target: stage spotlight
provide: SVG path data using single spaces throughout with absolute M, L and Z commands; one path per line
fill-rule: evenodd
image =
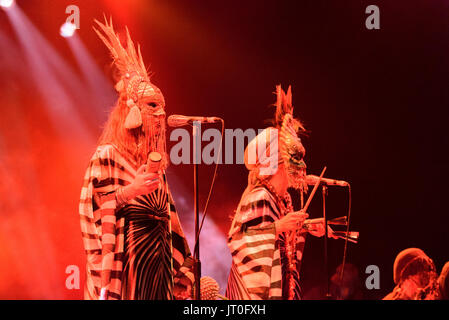
M 76 25 L 72 23 L 67 22 L 63 24 L 60 29 L 60 35 L 63 37 L 67 38 L 73 36 L 74 33 L 76 29 Z
M 4 8 L 9 8 L 14 4 L 14 0 L 0 0 L 0 6 Z

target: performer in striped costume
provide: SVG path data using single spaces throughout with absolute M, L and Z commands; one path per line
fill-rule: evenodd
M 86 172 L 81 193 L 80 208 L 81 229 L 87 257 L 85 299 L 184 299 L 189 297 L 193 279 L 191 268 L 193 264 L 187 242 L 184 236 L 166 180 L 165 171 L 168 163 L 165 146 L 165 102 L 161 91 L 151 83 L 140 54 L 140 49 L 136 51 L 128 32 L 126 50 L 122 45 L 112 26 L 112 22 L 103 24 L 96 21 L 105 35 L 96 30 L 99 36 L 110 50 L 120 76 L 116 88 L 119 93 L 119 99 L 111 113 L 100 140 L 99 146 L 92 157 Z M 152 171 L 147 163 L 150 152 L 160 156 L 159 168 Z
M 267 128 L 251 141 L 245 151 L 245 164 L 249 172 L 248 185 L 241 198 L 229 232 L 228 243 L 233 259 L 226 292 L 226 296 L 230 299 L 300 299 L 299 269 L 305 242 L 306 231 L 301 228 L 308 214 L 302 211 L 294 212 L 290 195 L 287 191 L 289 186 L 306 192 L 305 173 L 306 166 L 303 160 L 305 150 L 297 133 L 304 130 L 302 123 L 292 117 L 291 89 L 286 93 L 277 85 L 277 106 L 274 127 Z M 325 233 L 322 224 L 316 224 L 308 232 L 316 236 L 321 236 Z

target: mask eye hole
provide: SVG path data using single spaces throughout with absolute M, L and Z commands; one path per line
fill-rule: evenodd
M 292 158 L 298 161 L 301 161 L 303 159 L 303 155 L 302 152 L 294 152 L 296 153 L 292 154 Z
M 304 154 L 303 154 L 302 150 L 299 149 L 298 146 L 294 145 L 291 149 L 289 153 L 290 153 L 290 157 L 296 161 L 300 161 L 304 158 Z
M 151 103 L 147 103 L 147 105 L 153 108 L 156 108 L 157 106 L 158 105 L 154 102 L 149 102 Z

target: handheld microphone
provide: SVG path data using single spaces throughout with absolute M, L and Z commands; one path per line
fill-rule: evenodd
M 321 178 L 321 183 L 330 186 L 340 186 L 345 187 L 349 186 L 349 183 L 345 181 L 326 178 Z M 307 175 L 306 178 L 306 183 L 309 185 L 315 185 L 319 177 L 315 175 Z
M 192 124 L 195 120 L 201 123 L 215 123 L 220 121 L 223 119 L 216 117 L 210 117 L 192 116 L 176 115 L 172 115 L 168 117 L 167 122 L 170 127 L 177 127 L 184 126 L 188 124 Z
M 147 163 L 146 172 L 152 172 L 157 173 L 159 170 L 161 163 L 162 157 L 160 153 L 156 152 L 151 152 L 148 157 Z

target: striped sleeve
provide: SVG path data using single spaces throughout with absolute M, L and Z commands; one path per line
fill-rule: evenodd
M 251 299 L 271 299 L 282 295 L 281 288 L 281 269 L 279 255 L 279 251 L 276 247 L 276 235 L 274 222 L 278 219 L 277 212 L 273 201 L 264 188 L 250 193 L 243 198 L 239 206 L 235 218 L 233 231 L 228 242 L 234 265 Z
M 108 290 L 111 279 L 111 275 L 113 268 L 116 237 L 116 217 L 115 212 L 116 206 L 115 193 L 111 193 L 100 197 L 101 224 L 102 228 L 101 240 L 102 248 L 101 252 L 102 256 L 101 279 L 101 288 L 105 288 Z
M 103 299 L 120 299 L 120 275 L 122 268 L 122 262 L 119 255 L 123 250 L 123 221 L 118 221 L 116 215 L 116 203 L 115 192 L 120 186 L 125 184 L 123 177 L 127 177 L 122 166 L 118 163 L 112 146 L 98 147 L 91 160 L 86 173 L 84 185 L 82 191 L 80 206 L 81 224 L 84 246 L 88 257 L 87 261 L 86 298 L 99 299 L 101 291 Z
M 97 203 L 99 216 L 101 223 L 101 231 L 100 235 L 101 247 L 101 255 L 100 288 L 105 291 L 105 298 L 108 299 L 110 289 L 111 278 L 114 263 L 116 239 L 116 203 L 115 192 L 119 185 L 115 183 L 111 168 L 111 162 L 113 161 L 112 148 L 104 154 L 100 154 L 94 159 L 93 166 L 101 173 L 93 179 L 93 195 Z

